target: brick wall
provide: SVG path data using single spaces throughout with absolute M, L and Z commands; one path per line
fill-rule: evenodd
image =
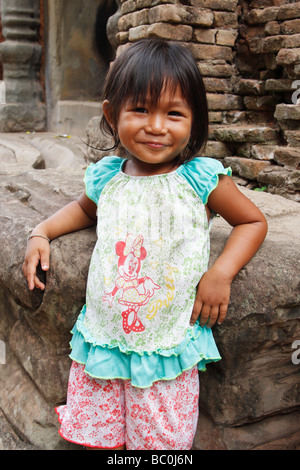
M 292 2 L 285 0 L 156 0 L 121 0 L 121 16 L 118 22 L 117 40 L 119 45 L 118 53 L 130 42 L 149 37 L 161 37 L 186 43 L 197 59 L 205 82 L 209 106 L 210 136 L 204 155 L 218 158 L 227 166 L 231 166 L 239 183 L 252 189 L 261 189 L 299 201 L 300 161 L 299 157 L 300 137 L 300 107 L 295 100 L 300 83 L 295 83 L 300 76 L 300 2 Z

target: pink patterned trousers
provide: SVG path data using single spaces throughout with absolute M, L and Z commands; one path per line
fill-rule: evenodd
M 56 408 L 61 426 L 59 433 L 63 438 L 72 442 L 90 447 L 113 448 L 125 445 L 127 450 L 187 450 L 191 449 L 197 425 L 198 413 L 199 383 L 197 367 L 184 372 L 174 380 L 155 382 L 151 387 L 143 389 L 131 386 L 130 381 L 121 379 L 106 380 L 93 378 L 85 373 L 83 365 L 73 362 L 70 371 L 68 390 L 67 404 Z

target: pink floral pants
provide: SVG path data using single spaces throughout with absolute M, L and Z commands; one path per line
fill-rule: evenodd
M 199 383 L 197 367 L 184 372 L 174 380 L 155 382 L 151 387 L 143 389 L 131 386 L 130 381 L 119 379 L 108 380 L 92 378 L 84 372 L 84 366 L 73 361 L 71 368 L 68 389 L 67 404 L 56 408 L 61 425 L 60 434 L 63 438 L 72 442 L 90 447 L 113 448 L 125 445 L 127 450 L 187 450 L 191 449 L 197 424 L 198 414 Z

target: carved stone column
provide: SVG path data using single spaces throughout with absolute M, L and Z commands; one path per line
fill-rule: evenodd
M 5 104 L 0 104 L 0 132 L 44 130 L 46 125 L 46 108 L 42 100 L 42 90 L 39 79 L 42 47 L 37 41 L 40 24 L 40 7 L 39 0 L 1 0 L 1 15 L 4 40 L 0 45 L 0 59 L 3 65 L 3 79 L 5 84 L 6 96 Z

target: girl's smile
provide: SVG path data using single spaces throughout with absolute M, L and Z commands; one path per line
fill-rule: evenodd
M 124 148 L 128 151 L 131 156 L 130 160 L 126 164 L 124 172 L 133 175 L 142 175 L 166 173 L 174 169 L 176 159 L 188 144 L 191 132 L 192 122 L 192 111 L 183 97 L 179 86 L 176 88 L 175 93 L 171 93 L 166 86 L 158 102 L 152 105 L 150 96 L 146 97 L 146 102 L 133 105 L 130 99 L 125 102 L 120 111 L 117 128 L 120 140 Z M 107 110 L 108 102 L 103 102 L 103 110 L 106 118 L 109 120 L 109 116 Z

